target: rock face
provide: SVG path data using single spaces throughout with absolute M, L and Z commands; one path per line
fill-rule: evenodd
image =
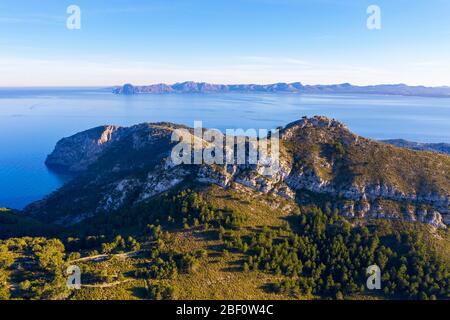
M 127 206 L 133 206 L 146 201 L 181 184 L 215 184 L 227 189 L 236 184 L 257 192 L 270 193 L 302 203 L 310 201 L 307 194 L 317 194 L 330 200 L 343 216 L 349 219 L 362 218 L 377 218 L 402 219 L 427 223 L 443 229 L 450 223 L 450 157 L 443 154 L 411 151 L 360 137 L 352 133 L 341 122 L 318 116 L 293 122 L 281 130 L 280 163 L 279 169 L 270 176 L 262 175 L 265 170 L 273 165 L 270 159 L 261 158 L 257 164 L 223 164 L 175 165 L 170 156 L 175 142 L 171 142 L 172 130 L 185 127 L 167 123 L 143 124 L 127 128 L 108 126 L 95 128 L 61 140 L 47 160 L 48 164 L 80 173 L 79 177 L 46 198 L 29 206 L 26 212 L 45 221 L 72 224 L 97 214 L 111 212 Z M 205 146 L 211 146 L 211 142 L 203 141 Z
M 78 172 L 85 171 L 90 164 L 94 163 L 105 148 L 107 146 L 111 143 L 113 136 L 120 128 L 116 126 L 102 126 L 88 130 L 63 139 L 58 142 L 53 152 L 46 159 L 46 165 L 52 168 L 73 172 Z

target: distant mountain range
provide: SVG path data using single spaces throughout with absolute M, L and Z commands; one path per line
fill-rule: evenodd
M 288 83 L 278 83 L 262 85 L 258 84 L 237 84 L 231 85 L 217 84 L 213 84 L 202 82 L 195 82 L 189 81 L 187 82 L 177 83 L 170 85 L 164 83 L 141 86 L 135 86 L 131 84 L 126 84 L 122 86 L 117 86 L 112 88 L 112 93 L 129 95 L 136 94 L 154 94 L 177 93 L 225 93 L 229 92 L 256 93 L 289 93 L 312 94 L 353 94 L 357 93 L 362 94 L 399 95 L 410 96 L 445 97 L 450 97 L 450 87 L 447 86 L 441 87 L 410 86 L 403 84 L 380 85 L 362 86 L 355 86 L 348 83 L 329 85 L 304 85 L 300 82 Z
M 397 147 L 401 147 L 414 150 L 423 151 L 432 151 L 446 154 L 450 154 L 450 144 L 446 143 L 421 143 L 409 141 L 402 139 L 393 139 L 389 140 L 383 140 L 382 142 L 397 146 Z

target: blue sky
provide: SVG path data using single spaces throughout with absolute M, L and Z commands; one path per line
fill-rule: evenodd
M 135 84 L 166 83 L 189 80 L 222 83 L 262 83 L 299 81 L 310 84 L 323 84 L 349 82 L 356 84 L 399 83 L 431 85 L 450 85 L 450 1 L 446 0 L 181 0 L 141 0 L 131 1 L 107 0 L 70 1 L 58 0 L 1 0 L 0 8 L 0 86 L 104 86 L 130 82 Z M 382 30 L 370 30 L 366 28 L 367 7 L 374 4 L 381 8 Z M 81 8 L 81 30 L 66 29 L 67 7 L 73 3 Z

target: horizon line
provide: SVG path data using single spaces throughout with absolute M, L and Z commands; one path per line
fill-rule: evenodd
M 354 84 L 349 82 L 331 83 L 328 84 L 318 83 L 311 84 L 302 82 L 303 81 L 285 82 L 281 81 L 277 82 L 264 83 L 252 82 L 234 83 L 232 82 L 228 83 L 224 83 L 201 81 L 185 80 L 187 81 L 179 81 L 170 83 L 166 82 L 158 82 L 143 84 L 134 84 L 130 82 L 125 82 L 121 84 L 95 85 L 88 85 L 90 86 L 82 85 L 34 85 L 12 86 L 0 86 L 1 89 L 28 88 L 97 88 L 106 89 L 114 87 L 120 87 L 125 85 L 130 84 L 134 86 L 147 86 L 158 85 L 162 84 L 171 86 L 172 85 L 186 83 L 208 84 L 217 85 L 262 85 L 287 84 L 292 84 L 299 83 L 304 86 L 324 86 L 345 85 L 349 85 L 358 87 L 381 86 L 402 86 L 400 85 L 411 87 L 440 88 L 450 88 L 450 85 L 442 85 L 430 86 L 418 84 L 408 84 L 403 82 L 397 83 L 385 83 L 363 84 Z

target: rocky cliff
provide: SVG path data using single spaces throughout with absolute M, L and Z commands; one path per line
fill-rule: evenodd
M 361 219 L 384 218 L 424 222 L 443 229 L 450 223 L 449 201 L 450 197 L 450 157 L 442 154 L 409 150 L 370 140 L 353 134 L 342 123 L 323 117 L 312 117 L 291 123 L 281 130 L 280 168 L 270 176 L 263 175 L 263 171 L 274 164 L 262 158 L 257 164 L 189 165 L 177 165 L 172 162 L 170 154 L 174 144 L 171 140 L 172 130 L 183 127 L 168 123 L 143 124 L 127 128 L 108 126 L 95 128 L 61 140 L 47 160 L 47 164 L 79 173 L 78 177 L 46 198 L 29 206 L 25 212 L 43 220 L 68 225 L 76 223 L 98 214 L 104 214 L 129 206 L 135 206 L 171 189 L 185 185 L 216 184 L 226 189 L 240 187 L 257 192 L 269 193 L 303 203 L 315 202 L 320 197 L 329 199 L 340 213 L 349 219 Z M 210 141 L 204 141 L 204 146 L 211 145 Z
M 102 152 L 111 142 L 113 137 L 119 128 L 116 126 L 102 126 L 83 132 L 79 133 L 67 138 L 60 140 L 57 144 L 53 152 L 46 158 L 46 165 L 53 168 L 71 172 L 76 172 L 85 171 L 90 164 L 94 163 Z

